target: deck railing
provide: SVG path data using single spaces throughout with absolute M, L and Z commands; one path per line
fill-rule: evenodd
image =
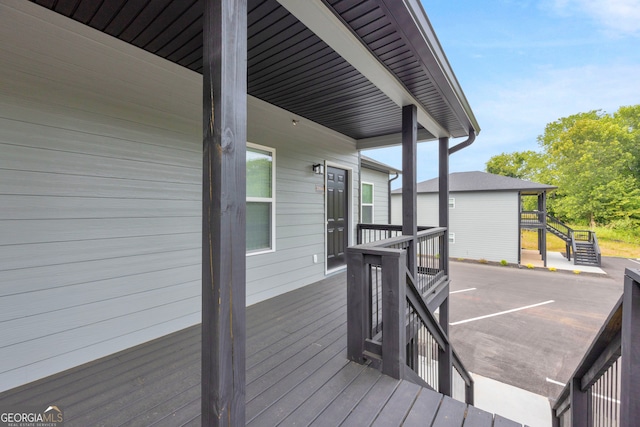
M 541 211 L 521 211 L 521 225 L 528 225 L 543 226 L 544 222 L 545 213 Z
M 424 297 L 448 274 L 445 270 L 446 264 L 442 255 L 444 250 L 446 228 L 419 226 L 415 245 L 417 265 L 416 270 L 416 285 Z M 404 237 L 395 242 L 391 241 L 385 243 L 384 247 L 400 249 L 407 249 L 413 240 L 402 235 L 402 225 L 357 224 L 357 239 L 358 245 L 373 243 L 397 237 Z M 411 270 L 411 266 L 407 263 L 407 267 Z M 406 261 L 409 263 L 409 256 Z
M 547 227 L 555 230 L 558 237 L 562 237 L 566 242 L 570 242 L 573 230 L 573 229 L 568 226 L 560 220 L 556 218 L 551 215 L 547 214 L 546 219 Z
M 572 236 L 571 245 L 574 255 L 574 264 L 578 264 L 578 245 L 582 243 L 585 244 L 590 244 L 593 248 L 594 253 L 596 257 L 597 266 L 601 265 L 601 252 L 598 243 L 597 237 L 595 232 L 588 230 L 572 230 Z
M 625 274 L 624 293 L 613 309 L 585 355 L 557 400 L 553 408 L 554 426 L 560 427 L 581 426 L 596 427 L 621 427 L 634 426 L 640 418 L 640 345 L 640 270 L 626 269 Z
M 366 360 L 380 368 L 382 372 L 395 378 L 403 378 L 451 395 L 453 381 L 458 381 L 456 390 L 464 389 L 455 396 L 469 403 L 473 403 L 473 381 L 450 344 L 448 337 L 429 309 L 425 297 L 431 290 L 448 281 L 444 270 L 446 265 L 439 256 L 443 251 L 446 228 L 432 228 L 420 232 L 415 236 L 398 236 L 347 248 L 348 302 L 348 357 L 362 364 Z M 407 255 L 416 250 L 416 278 L 411 273 L 411 261 Z
M 383 240 L 394 237 L 402 236 L 402 225 L 382 224 L 373 224 L 359 223 L 357 226 L 357 245 Z M 422 231 L 430 229 L 435 227 L 417 226 L 418 231 Z

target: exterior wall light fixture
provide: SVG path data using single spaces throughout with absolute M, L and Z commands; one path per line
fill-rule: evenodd
M 319 164 L 315 164 L 312 166 L 314 173 L 320 175 L 324 174 L 324 165 L 320 163 Z

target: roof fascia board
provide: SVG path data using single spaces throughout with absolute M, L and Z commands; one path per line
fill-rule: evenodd
M 393 167 L 377 161 L 373 159 L 362 156 L 361 159 L 361 166 L 368 169 L 389 174 L 394 173 L 401 174 L 401 171 Z
M 480 127 L 452 69 L 432 26 L 419 0 L 404 0 L 400 3 L 396 0 L 378 0 L 378 2 L 388 14 L 394 18 L 401 34 L 405 34 L 405 42 L 412 46 L 422 64 L 424 70 L 436 84 L 444 98 L 456 114 L 461 122 L 474 129 L 477 135 L 480 131 Z M 408 21 L 413 21 L 413 25 L 407 25 Z M 439 70 L 439 73 L 433 73 L 434 69 Z
M 377 87 L 396 104 L 400 107 L 412 104 L 417 106 L 418 114 L 418 123 L 438 138 L 451 136 L 449 132 L 445 129 L 422 107 L 420 103 L 404 86 L 371 52 L 349 28 L 345 26 L 341 20 L 319 0 L 276 0 L 302 23 L 319 37 Z

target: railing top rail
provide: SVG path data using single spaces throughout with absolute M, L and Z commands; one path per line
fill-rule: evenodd
M 426 228 L 422 230 L 418 229 L 418 231 L 417 236 L 420 237 L 429 235 L 433 235 L 447 231 L 446 227 L 432 227 L 430 228 Z
M 402 231 L 402 225 L 392 224 L 384 224 L 362 223 L 358 223 L 357 226 L 358 229 L 367 230 L 381 230 Z M 418 231 L 422 231 L 436 227 L 428 226 L 417 226 Z
M 633 280 L 640 285 L 640 269 L 634 269 L 626 268 L 625 271 L 625 275 L 630 277 Z
M 355 249 L 364 250 L 370 250 L 374 248 L 387 248 L 395 245 L 413 240 L 415 236 L 409 235 L 402 235 L 400 236 L 392 237 L 385 239 L 353 246 L 351 248 Z M 427 228 L 418 231 L 416 237 L 421 238 L 432 235 L 436 235 L 440 233 L 444 233 L 447 229 L 443 227 L 433 227 L 431 228 Z
M 387 256 L 391 256 L 398 257 L 405 252 L 403 249 L 389 247 L 377 245 L 380 241 L 375 242 L 367 243 L 359 245 L 353 246 L 347 248 L 347 252 L 355 252 L 370 255 Z M 391 239 L 385 239 L 387 240 L 397 239 L 393 238 Z M 394 242 L 399 242 L 396 240 L 394 240 Z
M 473 379 L 462 362 L 459 356 L 456 352 L 453 346 L 451 346 L 452 353 L 453 357 L 453 364 L 464 379 L 466 383 L 472 384 L 474 383 Z

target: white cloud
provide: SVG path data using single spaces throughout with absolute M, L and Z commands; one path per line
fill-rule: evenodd
M 640 86 L 635 83 L 640 72 L 640 65 L 627 65 L 590 66 L 562 69 L 551 68 L 540 70 L 530 77 L 508 82 L 498 86 L 488 85 L 475 89 L 470 95 L 472 107 L 482 128 L 478 141 L 452 158 L 452 170 L 483 170 L 486 162 L 491 156 L 505 152 L 528 150 L 538 150 L 537 136 L 542 134 L 546 125 L 562 117 L 593 110 L 602 110 L 609 113 L 615 112 L 620 106 L 640 104 Z
M 612 64 L 607 66 L 587 66 L 562 69 L 548 68 L 539 70 L 531 76 L 497 85 L 481 85 L 469 87 L 468 97 L 482 130 L 476 142 L 470 147 L 456 153 L 451 157 L 450 168 L 451 172 L 478 170 L 484 170 L 486 162 L 491 156 L 505 152 L 528 150 L 538 150 L 537 136 L 543 134 L 546 124 L 573 114 L 595 110 L 601 110 L 613 114 L 620 106 L 640 104 L 640 85 L 636 84 L 640 71 L 640 64 Z M 424 143 L 419 146 L 418 181 L 427 179 L 438 175 L 437 152 L 437 143 Z M 401 167 L 401 150 L 397 147 L 364 153 L 396 167 Z M 452 141 L 452 146 L 460 141 Z
M 558 13 L 565 15 L 588 15 L 597 25 L 601 27 L 604 33 L 612 37 L 640 35 L 640 0 L 553 0 L 553 9 Z

